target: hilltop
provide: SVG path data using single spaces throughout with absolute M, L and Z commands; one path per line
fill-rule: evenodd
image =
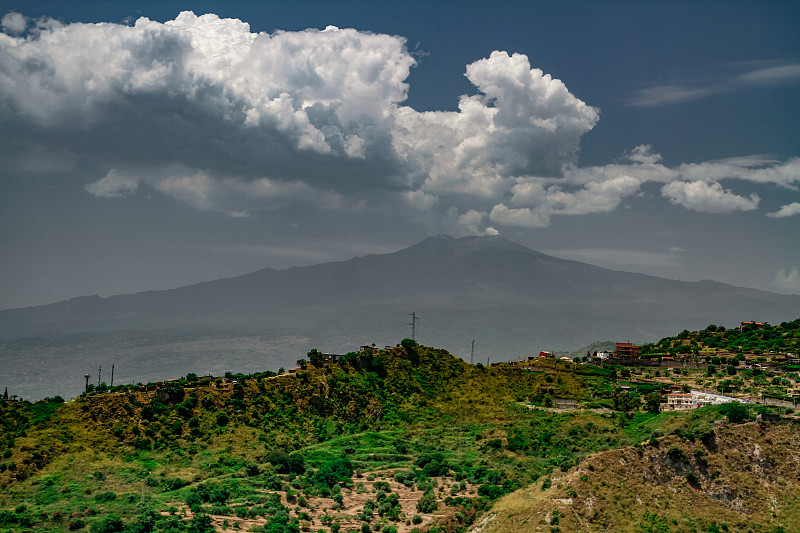
M 692 332 L 685 330 L 675 336 L 666 337 L 655 343 L 643 345 L 641 351 L 642 356 L 663 354 L 668 355 L 705 355 L 721 353 L 750 353 L 757 356 L 765 354 L 780 354 L 794 356 L 800 355 L 800 318 L 773 326 L 767 322 L 745 321 L 736 328 L 727 329 L 723 326 L 712 324 L 701 330 Z
M 620 389 L 620 368 L 601 368 L 554 360 L 490 366 L 471 365 L 441 349 L 423 347 L 407 339 L 394 348 L 348 353 L 335 362 L 313 350 L 294 372 L 268 372 L 212 378 L 190 374 L 181 379 L 144 386 L 95 387 L 72 402 L 53 397 L 39 402 L 0 401 L 2 432 L 0 471 L 0 530 L 120 532 L 303 531 L 463 531 L 490 527 L 508 532 L 493 503 L 506 494 L 513 501 L 515 490 L 544 491 L 548 505 L 560 499 L 587 497 L 575 518 L 562 514 L 565 526 L 594 515 L 584 507 L 590 504 L 614 531 L 631 530 L 645 511 L 671 519 L 664 509 L 676 507 L 695 487 L 677 482 L 657 494 L 658 505 L 625 500 L 625 512 L 612 511 L 627 489 L 599 475 L 629 476 L 631 471 L 611 467 L 620 460 L 664 461 L 663 453 L 675 464 L 674 445 L 682 448 L 702 487 L 722 482 L 746 500 L 750 493 L 773 501 L 774 516 L 748 504 L 732 509 L 727 499 L 709 499 L 704 512 L 693 519 L 701 528 L 716 507 L 729 525 L 758 520 L 766 527 L 795 525 L 791 511 L 793 482 L 783 468 L 793 468 L 794 421 L 722 426 L 716 421 L 749 419 L 720 405 L 687 412 L 650 414 L 639 407 L 638 396 Z M 753 464 L 764 475 L 750 480 L 734 472 L 748 461 L 725 463 L 731 449 L 754 449 L 757 444 L 764 457 Z M 520 512 L 537 516 L 529 525 L 543 525 L 538 514 L 546 505 L 533 498 L 531 510 L 510 509 L 504 516 Z M 687 474 L 670 466 L 656 468 L 664 481 Z M 554 399 L 572 399 L 576 409 L 553 410 Z M 717 477 L 700 467 L 701 459 L 721 471 Z M 751 413 L 776 411 L 763 406 Z

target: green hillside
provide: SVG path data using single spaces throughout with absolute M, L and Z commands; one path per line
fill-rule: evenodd
M 644 411 L 638 395 L 620 390 L 616 370 L 553 360 L 490 366 L 470 365 L 442 350 L 419 346 L 407 340 L 394 349 L 347 354 L 337 363 L 327 362 L 315 351 L 297 372 L 186 378 L 144 387 L 95 388 L 75 400 L 48 399 L 35 403 L 11 400 L 0 401 L 0 487 L 0 531 L 178 532 L 243 531 L 358 531 L 465 531 L 485 518 L 497 498 L 581 469 L 587 456 L 647 443 L 669 433 L 690 440 L 714 433 L 712 422 L 725 417 L 723 407 L 709 407 L 689 413 L 652 413 Z M 572 398 L 578 408 L 558 410 L 549 406 Z M 781 525 L 782 515 L 765 516 L 762 523 Z M 641 384 L 643 394 L 656 389 Z
M 749 353 L 757 355 L 774 354 L 800 353 L 800 318 L 774 326 L 754 321 L 748 321 L 738 328 L 727 329 L 723 326 L 711 325 L 700 331 L 691 332 L 686 330 L 673 337 L 666 337 L 655 343 L 643 345 L 640 353 L 644 356 L 651 354 L 667 354 L 672 355 L 710 353 L 715 352 Z

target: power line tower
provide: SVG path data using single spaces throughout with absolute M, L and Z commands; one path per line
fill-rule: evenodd
M 470 364 L 474 364 L 474 359 L 475 345 L 475 341 L 473 338 L 471 345 L 471 353 Z
M 411 316 L 411 322 L 408 324 L 412 327 L 411 339 L 415 341 L 415 333 L 416 323 L 420 320 L 419 317 L 417 317 L 415 312 L 413 312 L 408 316 Z
M 114 374 L 115 364 L 112 363 L 111 378 L 111 382 L 110 387 L 114 388 L 113 387 L 114 379 Z

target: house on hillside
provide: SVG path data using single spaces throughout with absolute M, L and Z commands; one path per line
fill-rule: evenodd
M 795 398 L 800 397 L 800 382 L 795 382 L 791 387 L 787 388 L 787 396 Z
M 747 321 L 749 322 L 741 322 L 740 329 L 740 330 L 744 330 L 744 328 L 748 326 L 754 329 L 759 330 L 763 330 L 765 326 L 765 324 L 761 322 Z
M 631 343 L 623 343 L 617 342 L 615 348 L 615 354 L 617 358 L 638 358 L 639 350 L 639 346 L 635 345 Z
M 693 395 L 690 393 L 676 392 L 672 392 L 667 395 L 666 410 L 685 410 L 692 409 L 696 406 L 693 400 Z
M 338 354 L 323 353 L 322 355 L 325 362 L 337 363 L 342 355 Z

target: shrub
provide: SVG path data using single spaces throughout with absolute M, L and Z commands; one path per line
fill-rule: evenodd
M 341 481 L 349 481 L 353 473 L 352 463 L 347 457 L 343 458 L 336 458 L 322 464 L 318 470 L 314 473 L 313 478 L 315 482 L 323 484 L 329 487 Z
M 483 484 L 478 489 L 478 494 L 485 497 L 490 500 L 495 500 L 501 497 L 506 491 L 501 486 L 489 484 Z
M 423 513 L 432 513 L 436 511 L 438 507 L 438 503 L 435 496 L 433 489 L 430 488 L 425 491 L 423 495 L 417 503 L 416 507 L 418 512 Z
M 100 521 L 93 523 L 90 528 L 90 533 L 117 533 L 123 531 L 124 525 L 120 517 L 115 515 L 110 515 Z
M 160 486 L 162 492 L 170 492 L 181 488 L 186 485 L 185 481 L 179 478 L 175 477 L 165 478 L 161 481 Z
M 94 499 L 98 502 L 107 502 L 115 500 L 117 496 L 114 492 L 108 491 L 95 495 Z
M 275 466 L 278 473 L 288 474 L 291 473 L 301 474 L 305 472 L 305 466 L 303 457 L 298 454 L 289 454 L 285 452 L 277 451 L 272 451 L 266 457 L 266 461 Z
M 669 449 L 667 456 L 674 462 L 689 462 L 688 458 L 683 450 L 680 447 L 674 446 Z
M 187 530 L 187 533 L 216 533 L 211 517 L 205 514 L 199 514 L 194 516 Z
M 729 423 L 738 423 L 744 421 L 747 415 L 747 408 L 744 404 L 737 402 L 723 404 L 720 408 L 720 413 L 727 416 Z
M 380 481 L 376 481 L 373 485 L 377 492 L 378 491 L 391 492 L 391 490 L 390 486 L 388 482 Z

